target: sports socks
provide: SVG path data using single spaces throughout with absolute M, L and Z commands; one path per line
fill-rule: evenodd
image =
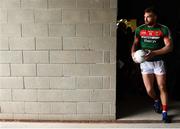
M 163 112 L 167 112 L 167 105 L 162 105 L 162 110 Z

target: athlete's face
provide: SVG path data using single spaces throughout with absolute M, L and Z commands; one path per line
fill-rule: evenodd
M 144 17 L 145 24 L 150 25 L 154 25 L 156 22 L 157 16 L 153 13 L 149 12 L 145 12 Z

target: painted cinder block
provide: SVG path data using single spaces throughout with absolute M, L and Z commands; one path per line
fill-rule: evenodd
M 115 120 L 116 112 L 116 56 L 116 26 L 115 24 L 117 12 L 116 5 L 118 0 L 0 0 L 0 112 L 0 119 L 48 120 Z

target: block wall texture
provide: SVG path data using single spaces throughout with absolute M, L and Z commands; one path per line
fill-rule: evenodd
M 115 24 L 117 12 L 117 0 L 0 0 L 0 119 L 11 119 L 18 120 L 22 119 L 29 120 L 111 120 L 115 119 L 116 83 L 116 29 Z

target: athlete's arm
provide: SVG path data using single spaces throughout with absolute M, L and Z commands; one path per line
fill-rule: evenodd
M 135 37 L 131 50 L 131 56 L 134 62 L 137 63 L 138 63 L 134 57 L 134 54 L 137 49 L 138 49 L 139 43 L 139 38 L 137 37 Z
M 158 55 L 163 55 L 168 53 L 172 51 L 173 49 L 173 45 L 172 41 L 169 37 L 165 37 L 163 38 L 165 45 L 163 48 L 157 50 L 151 51 L 151 53 L 145 57 L 146 59 L 146 60 Z
M 137 37 L 135 37 L 131 50 L 131 54 L 133 58 L 134 53 L 137 49 L 139 45 L 139 38 Z

